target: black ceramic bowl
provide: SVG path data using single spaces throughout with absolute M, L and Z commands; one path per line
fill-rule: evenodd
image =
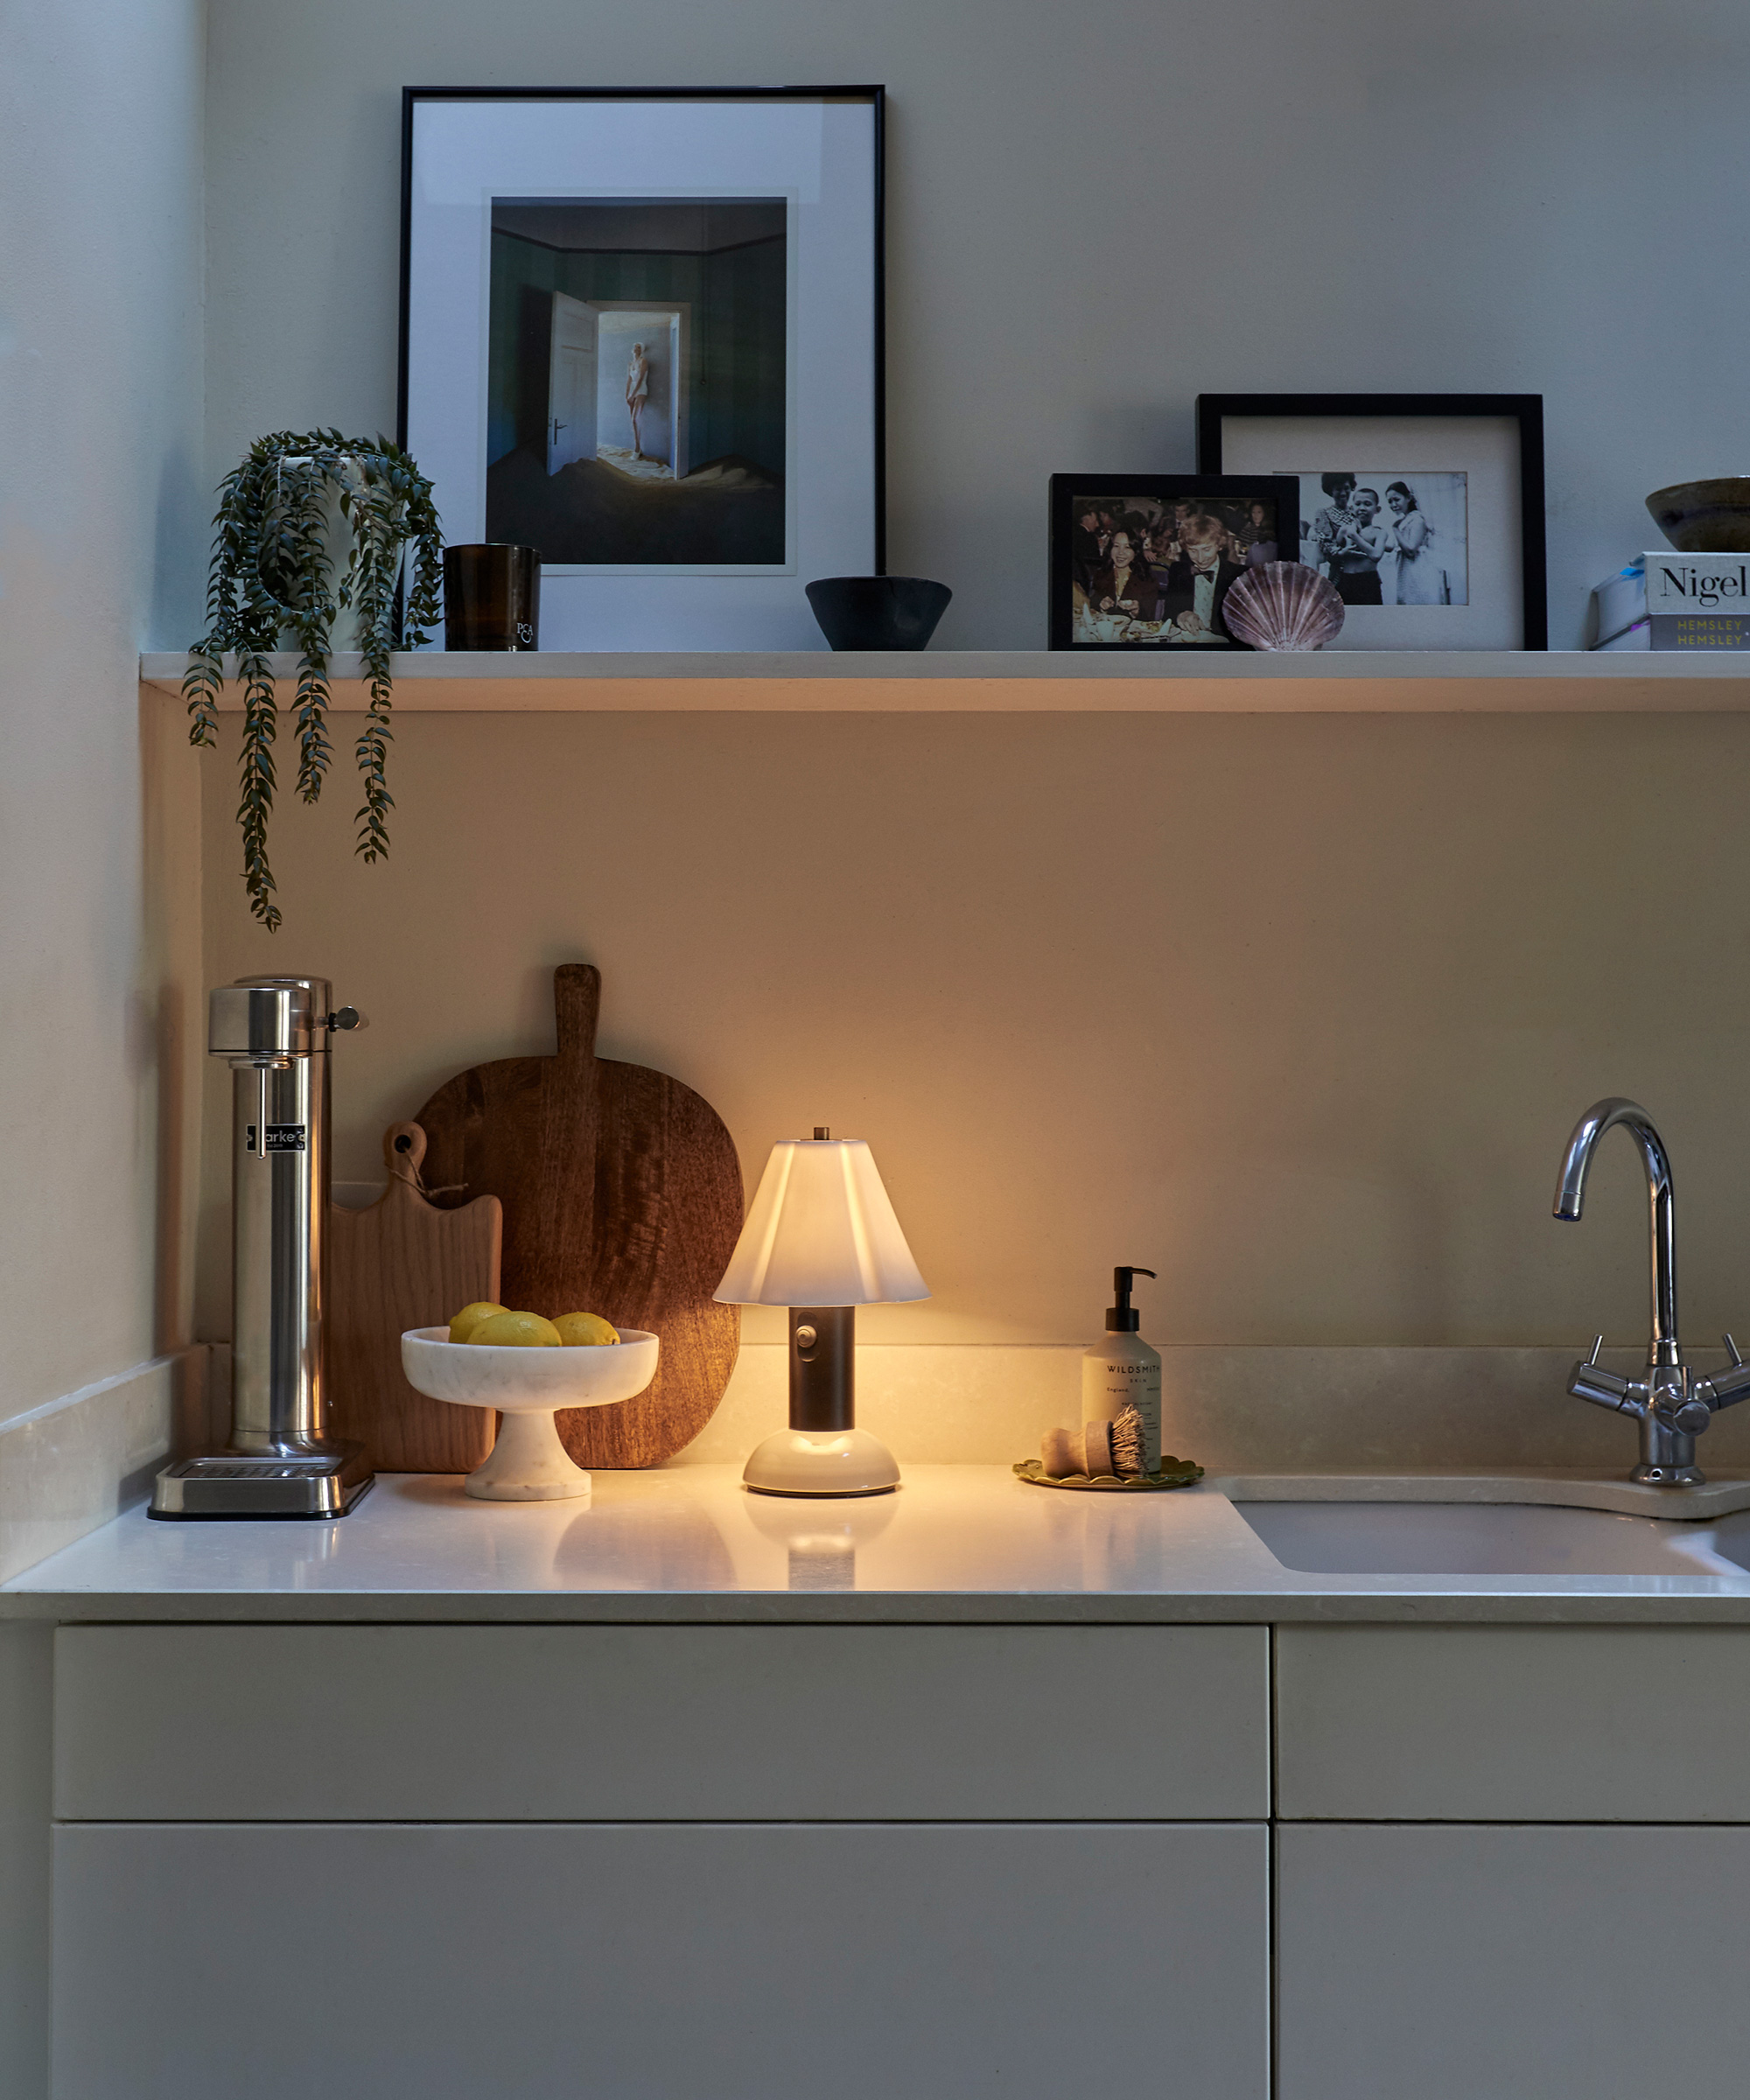
M 807 595 L 819 625 L 833 652 L 921 650 L 926 648 L 953 594 L 948 586 L 928 579 L 901 577 L 842 577 L 817 579 L 806 584 Z

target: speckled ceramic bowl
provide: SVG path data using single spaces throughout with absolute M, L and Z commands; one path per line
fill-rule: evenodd
M 1750 551 L 1750 476 L 1704 479 L 1658 490 L 1646 499 L 1646 508 L 1671 545 L 1686 553 Z
M 411 1330 L 402 1335 L 402 1368 L 410 1383 L 430 1398 L 498 1410 L 504 1418 L 494 1451 L 465 1482 L 466 1493 L 484 1499 L 523 1501 L 560 1499 L 589 1494 L 592 1478 L 566 1452 L 553 1418 L 557 1410 L 611 1404 L 634 1396 L 648 1387 L 657 1367 L 660 1342 L 654 1333 L 622 1328 L 620 1342 L 596 1347 L 522 1348 L 451 1343 L 445 1326 Z

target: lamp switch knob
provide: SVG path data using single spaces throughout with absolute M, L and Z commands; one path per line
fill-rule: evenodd
M 805 1350 L 814 1347 L 818 1338 L 816 1329 L 810 1324 L 802 1324 L 794 1330 L 794 1340 L 798 1348 Z

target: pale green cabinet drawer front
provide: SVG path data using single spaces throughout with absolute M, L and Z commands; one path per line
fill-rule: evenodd
M 1160 2094 L 1188 2100 L 1269 2100 L 1269 1838 L 1259 1825 L 847 1825 L 66 1826 L 55 1838 L 54 2100 L 1110 2100 Z
M 1290 1627 L 1277 1634 L 1278 1813 L 1285 1818 L 1562 1822 L 1750 1822 L 1750 1628 Z
M 1750 2000 L 1742 1985 L 1744 1889 L 1750 1879 L 1750 1831 L 1716 1830 L 1305 1824 L 1285 1828 L 1278 1836 L 1278 2100 L 1639 2100 L 1639 2096 L 1741 2095 L 1750 2063 Z
M 188 1627 L 65 1628 L 56 1635 L 55 1811 L 62 1818 L 208 1820 L 879 1819 L 1253 1819 L 1269 1814 L 1268 1634 L 1256 1628 Z

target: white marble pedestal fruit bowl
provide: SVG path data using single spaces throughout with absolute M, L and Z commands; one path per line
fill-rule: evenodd
M 611 1404 L 634 1396 L 648 1387 L 657 1367 L 660 1338 L 653 1333 L 623 1328 L 618 1344 L 559 1347 L 497 1347 L 451 1343 L 446 1326 L 410 1329 L 401 1336 L 403 1372 L 416 1390 L 439 1401 L 498 1410 L 504 1417 L 494 1450 L 464 1482 L 466 1494 L 486 1499 L 528 1502 L 562 1499 L 590 1494 L 592 1475 L 575 1463 L 563 1445 L 553 1417 L 557 1410 Z

